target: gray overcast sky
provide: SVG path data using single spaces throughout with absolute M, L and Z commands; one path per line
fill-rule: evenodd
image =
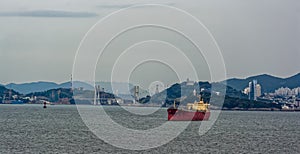
M 155 3 L 168 5 L 182 9 L 188 12 L 199 19 L 210 31 L 215 38 L 221 49 L 224 58 L 228 78 L 235 77 L 246 77 L 252 75 L 265 73 L 283 77 L 287 77 L 300 72 L 300 42 L 300 0 L 200 0 L 178 1 L 114 1 L 104 0 L 100 1 L 92 0 L 53 0 L 49 1 L 31 0 L 27 1 L 19 0 L 1 0 L 0 5 L 0 83 L 4 84 L 14 82 L 19 83 L 33 81 L 46 81 L 63 82 L 69 80 L 75 54 L 81 40 L 87 31 L 99 20 L 110 13 L 122 8 L 137 4 Z M 108 80 L 108 78 L 101 78 L 100 76 L 99 80 Z M 205 80 L 209 78 L 209 75 L 202 78 Z M 204 73 L 209 72 L 203 67 Z M 150 69 L 149 63 L 145 68 Z M 117 25 L 127 21 L 121 21 Z M 162 75 L 167 78 L 167 74 Z

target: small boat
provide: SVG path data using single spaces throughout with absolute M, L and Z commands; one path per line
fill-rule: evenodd
M 189 103 L 187 104 L 186 108 L 184 108 L 180 109 L 176 107 L 175 100 L 174 102 L 174 106 L 169 108 L 168 107 L 167 113 L 168 111 L 168 120 L 171 121 L 198 121 L 209 120 L 210 114 L 209 105 L 211 104 L 205 103 L 204 102 L 201 98 L 199 102 Z

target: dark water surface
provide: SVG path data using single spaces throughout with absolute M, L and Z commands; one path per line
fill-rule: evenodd
M 79 115 L 76 106 L 67 106 L 59 105 L 49 106 L 44 110 L 41 105 L 0 105 L 0 153 L 300 153 L 300 112 L 269 112 L 223 111 L 212 129 L 202 136 L 198 136 L 199 126 L 199 122 L 192 122 L 190 126 L 180 135 L 174 140 L 163 146 L 143 151 L 133 151 L 114 147 L 97 138 L 84 124 Z M 105 107 L 108 111 L 118 123 L 132 128 L 145 129 L 156 127 L 166 121 L 167 117 L 166 109 L 161 109 L 153 115 L 146 116 L 142 116 L 136 119 L 125 113 L 118 107 Z

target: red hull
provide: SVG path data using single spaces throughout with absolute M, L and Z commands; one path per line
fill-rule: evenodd
M 168 120 L 171 121 L 199 121 L 208 120 L 210 116 L 210 112 L 196 111 L 189 111 L 178 109 L 170 108 L 166 111 L 168 111 Z

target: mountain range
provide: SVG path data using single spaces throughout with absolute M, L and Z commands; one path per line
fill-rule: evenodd
M 293 76 L 286 78 L 281 78 L 270 75 L 265 74 L 261 75 L 253 76 L 243 79 L 232 78 L 220 83 L 226 84 L 231 87 L 239 91 L 240 91 L 247 87 L 249 82 L 255 80 L 261 85 L 263 93 L 268 92 L 273 92 L 277 89 L 281 87 L 285 87 L 292 88 L 300 87 L 300 73 Z M 17 92 L 22 94 L 26 94 L 34 92 L 39 92 L 46 91 L 51 89 L 64 88 L 70 88 L 72 83 L 68 82 L 58 84 L 53 82 L 49 82 L 39 81 L 40 82 L 23 83 L 19 84 L 11 83 L 3 86 L 9 89 L 12 89 Z M 133 88 L 133 84 L 124 83 L 96 82 L 96 85 L 100 85 L 106 92 L 115 93 L 117 88 L 119 94 L 128 94 L 128 86 L 130 90 Z M 78 81 L 73 81 L 73 87 L 76 88 L 82 87 L 86 90 L 93 90 L 94 88 L 92 84 L 84 82 Z M 145 90 L 141 89 L 140 92 L 143 97 L 149 93 Z M 113 92 L 112 85 L 114 88 L 114 92 Z
M 9 89 L 12 89 L 22 94 L 26 94 L 35 92 L 39 92 L 46 91 L 52 89 L 65 88 L 69 88 L 71 87 L 71 83 L 69 82 L 67 82 L 59 84 L 52 82 L 48 82 L 40 81 L 38 82 L 24 83 L 18 84 L 12 83 L 5 85 L 4 86 Z M 73 84 L 75 88 L 82 87 L 85 89 L 93 89 L 93 86 L 84 82 L 75 81 Z
M 207 82 L 199 82 L 192 85 L 184 83 L 177 83 L 159 93 L 152 96 L 148 96 L 140 99 L 140 103 L 159 103 L 157 104 L 163 103 L 163 106 L 169 106 L 175 103 L 178 105 L 180 104 L 184 106 L 188 103 L 192 103 L 200 99 L 196 96 L 200 94 L 204 102 L 209 102 L 212 107 L 216 108 L 230 109 L 237 108 L 241 109 L 258 108 L 276 108 L 280 109 L 282 105 L 272 103 L 265 101 L 259 101 L 249 100 L 247 96 L 240 91 L 238 91 L 227 85 L 227 86 L 221 83 L 213 83 L 211 84 Z M 226 88 L 226 94 L 222 89 Z M 218 93 L 222 91 L 224 93 Z M 212 90 L 212 85 L 214 87 Z
M 40 82 L 22 83 L 19 84 L 11 83 L 3 86 L 8 89 L 13 89 L 13 90 L 22 94 L 27 94 L 37 92 L 42 92 L 53 89 L 66 88 L 70 88 L 71 86 L 71 82 L 66 82 L 59 84 L 52 82 L 38 81 Z M 98 85 L 106 91 L 104 92 L 112 93 L 116 93 L 117 89 L 119 94 L 126 94 L 131 95 L 134 85 L 132 84 L 117 82 L 109 83 L 111 82 L 97 82 L 94 84 Z M 89 83 L 78 81 L 73 81 L 73 88 L 80 88 L 80 87 L 86 90 L 94 90 L 94 86 L 92 84 L 94 83 Z M 142 97 L 147 95 L 148 93 L 147 91 L 141 88 L 140 89 L 140 94 Z
M 244 90 L 244 88 L 248 87 L 249 82 L 255 80 L 257 80 L 260 85 L 261 85 L 263 94 L 264 93 L 273 92 L 277 89 L 281 87 L 287 87 L 292 89 L 293 88 L 300 87 L 300 73 L 299 73 L 295 75 L 287 78 L 282 78 L 276 77 L 269 75 L 266 74 L 254 76 L 249 77 L 245 79 L 239 79 L 235 78 L 226 80 L 227 85 L 237 90 Z M 223 83 L 225 83 L 224 80 Z
M 2 85 L 0 85 L 0 96 L 1 98 L 4 94 L 7 95 L 10 90 L 6 88 Z M 18 95 L 19 93 L 13 90 L 11 90 L 11 95 Z

